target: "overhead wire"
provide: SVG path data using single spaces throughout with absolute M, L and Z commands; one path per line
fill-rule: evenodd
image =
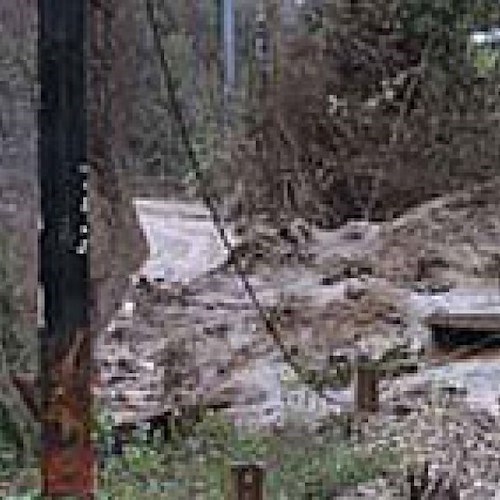
M 168 99 L 172 114 L 179 127 L 180 137 L 196 180 L 198 189 L 203 202 L 208 210 L 221 242 L 231 256 L 234 252 L 234 248 L 229 238 L 221 216 L 209 191 L 196 153 L 193 146 L 188 127 L 186 122 L 168 58 L 162 43 L 162 36 L 160 24 L 157 18 L 154 0 L 146 0 L 148 23 L 153 31 L 154 45 L 159 58 L 162 73 L 167 89 Z M 302 382 L 313 387 L 319 394 L 323 394 L 329 380 L 328 376 L 320 376 L 317 371 L 309 370 L 301 365 L 297 360 L 297 355 L 292 352 L 285 343 L 279 322 L 274 314 L 267 312 L 261 303 L 245 269 L 238 259 L 234 259 L 233 263 L 234 271 L 241 282 L 246 293 L 264 325 L 267 333 L 272 337 L 273 341 L 280 351 L 284 359 Z M 414 92 L 416 82 L 414 77 L 411 81 L 400 108 L 400 115 L 392 135 L 397 134 L 407 106 L 410 96 Z M 420 71 L 425 68 L 425 58 L 434 40 L 431 35 L 424 48 L 422 60 L 418 67 Z M 456 352 L 456 358 L 462 357 L 466 353 L 466 349 L 461 349 Z M 174 20 L 169 20 L 170 27 L 175 26 Z M 472 346 L 471 350 L 475 350 L 478 346 Z M 431 361 L 431 366 L 439 363 Z M 453 353 L 449 358 L 454 358 Z
M 153 0 L 146 0 L 146 5 L 148 20 L 153 32 L 154 44 L 159 58 L 163 76 L 167 89 L 168 98 L 172 114 L 179 127 L 180 137 L 185 150 L 193 173 L 196 179 L 201 198 L 208 210 L 215 228 L 223 245 L 230 255 L 235 251 L 231 243 L 215 203 L 207 187 L 199 161 L 193 146 L 188 128 L 182 111 L 168 58 L 162 43 L 160 24 L 157 19 Z M 308 370 L 300 365 L 293 353 L 288 348 L 285 343 L 276 318 L 266 312 L 255 291 L 244 268 L 238 259 L 234 259 L 233 267 L 243 286 L 246 293 L 256 310 L 265 327 L 266 331 L 272 338 L 275 344 L 279 349 L 285 362 L 288 363 L 299 379 L 307 385 L 312 386 L 322 395 L 326 381 L 319 378 L 316 372 Z

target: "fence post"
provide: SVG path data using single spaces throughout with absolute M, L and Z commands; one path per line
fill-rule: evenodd
M 379 409 L 379 393 L 378 389 L 379 377 L 378 367 L 365 356 L 359 356 L 356 362 L 355 371 L 355 398 L 356 412 L 364 414 L 365 413 L 376 413 Z
M 264 465 L 260 463 L 236 462 L 232 464 L 230 474 L 230 484 L 228 489 L 227 500 L 263 500 L 264 496 Z

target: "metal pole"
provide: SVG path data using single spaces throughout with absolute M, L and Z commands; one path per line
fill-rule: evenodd
M 91 442 L 90 424 L 91 408 L 90 373 L 91 350 L 89 330 L 89 278 L 86 176 L 88 171 L 87 160 L 86 52 L 87 0 L 39 0 L 39 73 L 41 100 L 39 119 L 39 169 L 42 225 L 39 245 L 40 279 L 44 297 L 44 323 L 39 332 L 40 343 L 42 419 L 41 452 L 42 496 L 49 498 L 67 495 L 90 499 L 94 494 L 95 462 Z
M 218 70 L 219 86 L 219 99 L 221 110 L 220 117 L 222 126 L 226 127 L 228 119 L 228 106 L 231 92 L 234 86 L 235 74 L 234 20 L 233 0 L 216 0 L 217 16 L 217 47 L 218 53 L 217 57 L 219 66 Z
M 224 11 L 223 13 L 224 19 L 223 23 L 224 27 L 224 89 L 226 101 L 230 93 L 233 89 L 235 82 L 235 41 L 234 18 L 234 9 L 233 0 L 224 0 Z

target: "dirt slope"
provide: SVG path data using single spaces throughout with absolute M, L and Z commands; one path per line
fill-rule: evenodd
M 377 264 L 377 273 L 399 284 L 417 281 L 435 281 L 448 284 L 452 286 L 469 281 L 490 281 L 498 277 L 500 272 L 500 180 L 496 179 L 485 184 L 479 185 L 468 191 L 464 191 L 429 202 L 418 207 L 392 222 L 385 225 L 380 236 L 381 244 L 374 257 Z

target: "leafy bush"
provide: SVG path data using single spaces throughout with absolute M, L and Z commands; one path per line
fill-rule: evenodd
M 480 80 L 469 54 L 469 28 L 478 17 L 468 2 L 400 0 L 396 2 L 320 2 L 321 29 L 291 37 L 282 46 L 281 78 L 252 112 L 252 123 L 240 137 L 235 137 L 232 156 L 214 172 L 214 185 L 229 186 L 228 191 L 235 194 L 234 217 L 241 217 L 250 228 L 263 213 L 274 224 L 302 219 L 328 227 L 337 227 L 350 218 L 388 219 L 419 203 L 454 188 L 470 185 L 498 172 L 498 128 L 496 111 L 500 104 L 493 79 Z

